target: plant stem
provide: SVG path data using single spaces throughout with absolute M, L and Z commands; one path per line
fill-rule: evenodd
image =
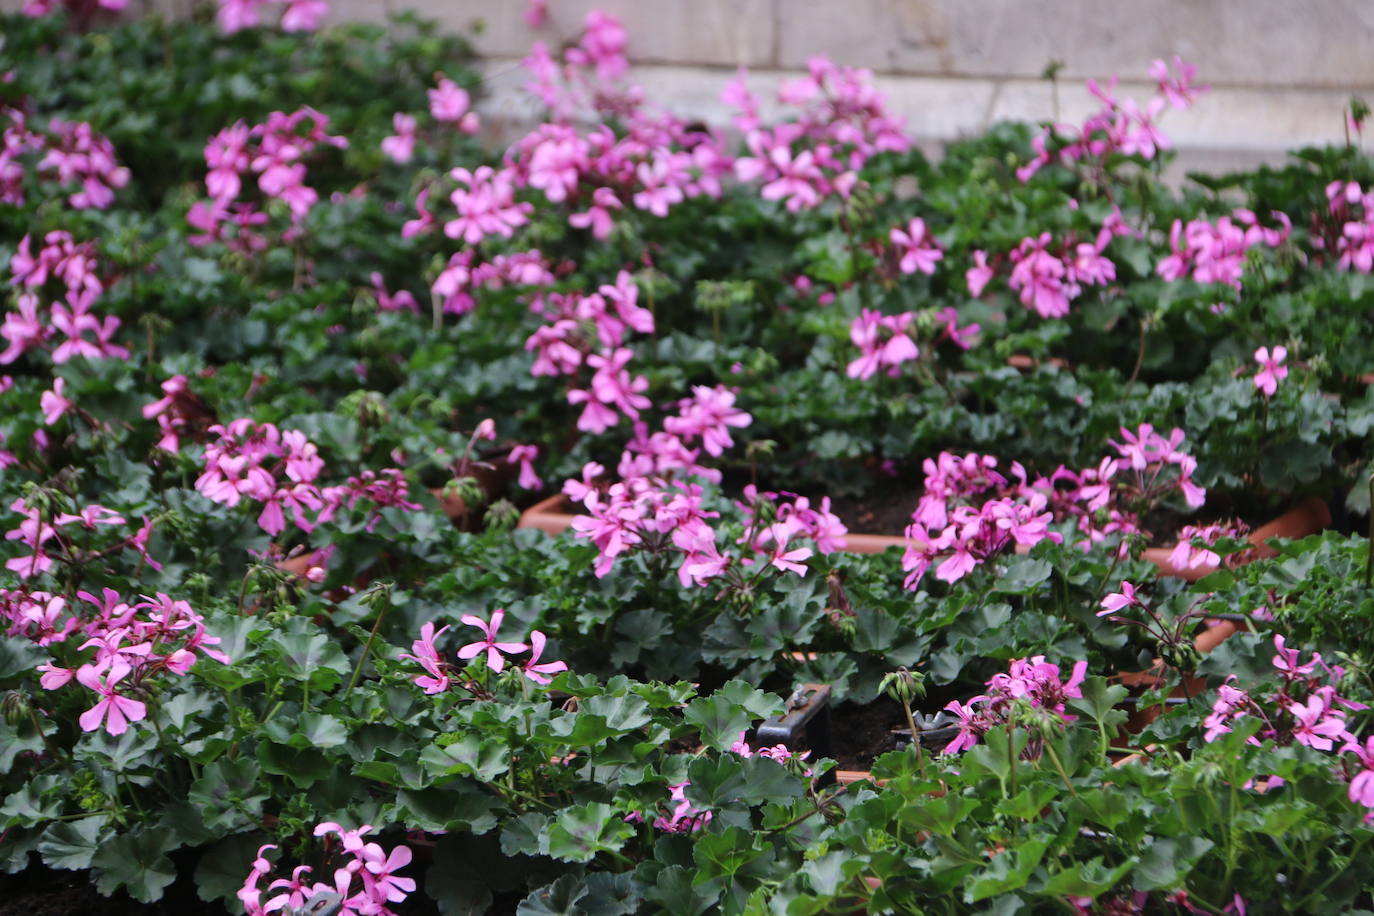
M 921 741 L 921 732 L 915 723 L 910 704 L 905 698 L 902 702 L 902 706 L 912 737 L 912 742 L 916 755 L 919 773 L 923 780 L 926 776 L 925 763 Z
M 362 651 L 347 688 L 348 693 L 352 691 L 358 682 L 363 668 L 369 656 L 378 632 L 391 603 L 390 596 L 390 586 L 382 588 L 381 605 L 372 629 Z
M 1076 798 L 1080 798 L 1068 775 L 1057 753 L 1054 749 L 1051 742 L 1047 740 L 1044 743 L 1044 748 L 1049 755 L 1056 770 L 1057 770 L 1069 791 Z

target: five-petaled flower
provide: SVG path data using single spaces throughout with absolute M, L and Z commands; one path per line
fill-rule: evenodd
M 506 611 L 499 608 L 492 612 L 490 623 L 474 615 L 465 615 L 460 619 L 463 624 L 479 628 L 484 633 L 484 639 L 465 645 L 458 650 L 458 657 L 465 660 L 471 659 L 485 651 L 487 667 L 494 672 L 501 672 L 506 664 L 503 655 L 511 655 L 524 651 L 528 648 L 523 642 L 502 642 L 497 640 L 497 635 Z
M 1253 378 L 1253 385 L 1267 397 L 1272 397 L 1276 391 L 1278 382 L 1287 377 L 1289 369 L 1283 364 L 1287 356 L 1287 349 L 1281 345 L 1277 345 L 1272 348 L 1260 347 L 1254 352 L 1254 359 L 1260 365 L 1260 369 Z

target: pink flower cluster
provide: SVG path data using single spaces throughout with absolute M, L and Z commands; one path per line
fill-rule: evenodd
M 353 508 L 361 499 L 371 502 L 375 508 L 367 530 L 372 530 L 380 519 L 378 508 L 391 506 L 414 511 L 422 507 L 408 500 L 408 486 L 400 470 L 366 471 L 341 485 L 320 487 L 316 482 L 326 465 L 316 446 L 299 430 L 281 431 L 271 423 L 260 424 L 243 417 L 228 424 L 211 426 L 208 432 L 219 437 L 205 447 L 205 469 L 195 483 L 196 490 L 212 501 L 233 508 L 245 498 L 262 505 L 257 524 L 274 538 L 284 530 L 288 508 L 296 526 L 305 533 L 331 520 L 342 506 Z
M 1061 541 L 1061 536 L 1048 528 L 1053 519 L 1045 493 L 1032 490 L 985 498 L 1007 485 L 1006 479 L 994 470 L 998 461 L 991 456 L 970 453 L 962 458 L 943 451 L 937 458 L 924 461 L 925 478 L 922 496 L 905 533 L 906 543 L 902 564 L 907 574 L 904 587 L 915 590 L 927 571 L 939 560 L 935 578 L 953 584 L 987 561 L 1016 545 L 1028 549 L 1043 540 Z M 1017 464 L 1013 467 L 1024 476 Z
M 811 752 L 807 750 L 799 753 L 780 743 L 770 747 L 751 748 L 746 739 L 747 732 L 741 731 L 736 741 L 730 746 L 729 751 L 745 759 L 756 757 L 772 760 L 781 764 L 792 762 L 804 763 L 810 756 Z M 809 770 L 803 775 L 811 775 Z
M 184 677 L 202 654 L 227 665 L 231 660 L 215 647 L 221 640 L 206 633 L 203 620 L 185 601 L 175 601 L 162 592 L 129 605 L 116 591 L 106 588 L 99 597 L 82 590 L 77 599 L 90 610 L 81 614 L 66 598 L 41 591 L 0 590 L 0 618 L 8 621 L 8 636 L 25 636 L 44 647 L 81 636 L 87 637 L 78 650 L 93 649 L 92 657 L 74 670 L 48 661 L 38 666 L 42 688 L 55 691 L 74 680 L 97 695 L 97 702 L 78 719 L 82 730 L 89 732 L 103 727 L 111 736 L 125 733 L 129 724 L 147 718 L 146 704 L 126 694 L 146 692 L 145 682 L 163 672 Z
M 1285 745 L 1294 742 L 1325 751 L 1332 751 L 1337 741 L 1350 746 L 1356 739 L 1345 727 L 1346 711 L 1358 711 L 1368 708 L 1362 704 L 1340 697 L 1330 682 L 1338 683 L 1344 675 L 1343 667 L 1328 665 L 1317 652 L 1305 663 L 1300 662 L 1301 652 L 1286 647 L 1283 635 L 1275 635 L 1272 663 L 1281 678 L 1281 684 L 1272 696 L 1258 699 L 1233 685 L 1235 677 L 1231 675 L 1220 689 L 1211 713 L 1204 722 L 1204 739 L 1209 742 L 1232 730 L 1232 724 L 1238 719 L 1251 715 L 1260 717 L 1265 724 L 1260 732 L 1248 740 L 1254 745 L 1265 739 Z
M 1237 520 L 1199 526 L 1185 525 L 1179 530 L 1179 541 L 1169 556 L 1169 563 L 1178 569 L 1217 569 L 1221 563 L 1221 556 L 1210 548 L 1219 538 L 1237 539 L 1243 537 L 1250 530 L 1243 522 Z
M 24 178 L 30 173 L 24 160 L 33 159 L 33 174 L 41 180 L 50 181 L 64 188 L 77 187 L 67 197 L 68 204 L 75 209 L 106 209 L 113 201 L 115 191 L 126 186 L 130 177 L 128 169 L 118 164 L 112 143 L 86 123 L 51 119 L 46 132 L 31 128 L 23 112 L 0 102 L 0 118 L 7 118 L 9 122 L 0 138 L 0 202 L 22 207 L 25 202 Z
M 1157 264 L 1156 272 L 1168 282 L 1188 277 L 1199 283 L 1223 283 L 1240 290 L 1248 251 L 1259 245 L 1278 247 L 1290 237 L 1292 226 L 1291 221 L 1283 211 L 1274 211 L 1272 215 L 1282 226 L 1278 229 L 1262 227 L 1254 213 L 1245 209 L 1237 209 L 1229 216 L 1222 216 L 1214 224 L 1200 219 L 1190 220 L 1186 225 L 1175 219 L 1170 232 L 1171 253 Z
M 1074 518 L 1085 539 L 1078 544 L 1085 550 L 1111 535 L 1146 535 L 1140 520 L 1143 514 L 1173 494 L 1179 492 L 1189 507 L 1196 509 L 1204 504 L 1207 492 L 1192 480 L 1197 460 L 1180 450 L 1186 434 L 1175 428 L 1167 438 L 1156 432 L 1151 424 L 1141 424 L 1135 432 L 1122 427 L 1122 443 L 1111 442 L 1118 455 L 1104 457 L 1097 465 L 1077 472 L 1062 466 L 1050 475 L 1022 485 L 1048 496 L 1057 519 Z
M 39 348 L 49 349 L 53 363 L 62 364 L 77 356 L 95 359 L 110 357 L 125 359 L 130 355 L 127 349 L 111 342 L 121 323 L 115 316 L 98 317 L 90 309 L 106 287 L 98 272 L 94 244 L 75 243 L 70 233 L 55 229 L 45 236 L 42 248 L 35 253 L 30 235 L 23 237 L 10 261 L 11 283 L 20 288 L 17 310 L 6 312 L 0 334 L 8 344 L 0 356 L 0 365 L 13 362 L 26 352 Z M 54 347 L 48 347 L 48 342 L 59 334 L 63 339 Z
M 876 310 L 864 308 L 851 325 L 850 339 L 860 351 L 860 356 L 848 364 L 846 374 L 851 378 L 868 379 L 882 369 L 891 377 L 899 377 L 902 364 L 919 359 L 922 351 L 913 338 L 914 331 L 923 326 L 918 320 L 918 313 L 908 312 L 886 317 Z M 932 346 L 946 340 L 967 351 L 981 327 L 976 323 L 960 328 L 958 313 L 953 307 L 947 307 L 932 314 L 936 335 L 930 342 Z
M 588 513 L 573 520 L 574 535 L 591 540 L 601 551 L 593 568 L 598 578 L 607 574 L 619 556 L 636 550 L 678 557 L 678 576 L 683 586 L 702 586 L 718 578 L 731 585 L 744 585 L 748 568 L 758 566 L 751 579 L 756 579 L 770 568 L 804 575 L 813 548 L 795 545 L 798 538 L 809 539 L 823 555 L 844 547 L 845 527 L 830 511 L 828 498 L 814 509 L 806 497 L 745 489 L 746 503 L 738 504 L 746 533 L 735 542 L 743 547 L 741 553 L 722 552 L 710 520 L 719 515 L 704 508 L 704 489 L 691 478 L 720 482 L 719 472 L 696 463 L 703 449 L 715 456 L 734 443 L 728 430 L 748 426 L 753 418 L 734 407 L 734 395 L 725 388 L 697 386 L 693 397 L 679 401 L 679 415 L 664 420 L 665 431 L 650 435 L 645 424 L 639 424 L 619 463 L 620 480 L 603 489 L 594 482 L 605 469 L 593 462 L 584 469 L 582 480 L 567 480 L 562 492 L 585 507 Z M 702 446 L 690 447 L 700 437 Z
M 621 270 L 614 284 L 603 284 L 596 293 L 536 295 L 530 305 L 548 321 L 527 339 L 525 349 L 537 354 L 531 369 L 532 375 L 576 375 L 584 365 L 593 371 L 586 388 L 570 387 L 566 396 L 571 404 L 583 406 L 576 426 L 581 430 L 599 434 L 618 424 L 622 415 L 634 421 L 652 402 L 642 393 L 649 387 L 647 378 L 632 375 L 627 367 L 634 355 L 631 349 L 621 345 L 629 332 L 652 333 L 654 329 L 653 313 L 638 304 L 638 288 L 628 272 Z M 700 425 L 710 423 L 699 406 L 692 417 L 677 422 Z M 707 450 L 714 449 L 719 441 L 712 438 Z
M 330 11 L 329 0 L 218 0 L 219 5 L 215 16 L 223 33 L 230 34 L 243 29 L 260 27 L 263 23 L 263 9 L 269 7 L 282 7 L 280 22 L 281 30 L 289 32 L 304 32 L 315 31 Z
M 822 56 L 809 59 L 807 76 L 785 82 L 778 90 L 777 101 L 793 110 L 793 119 L 769 129 L 761 125 L 758 102 L 747 86 L 744 70 L 723 90 L 722 100 L 736 108 L 735 125 L 745 133 L 749 156 L 739 158 L 733 166 L 740 181 L 760 184 L 763 199 L 783 201 L 790 212 L 810 209 L 831 198 L 847 199 L 859 181 L 858 175 L 870 157 L 882 151 L 906 151 L 910 146 L 901 120 L 887 113 L 884 96 L 872 86 L 872 71 L 836 65 Z
M 555 278 L 538 250 L 496 255 L 489 261 L 479 261 L 477 252 L 470 247 L 452 255 L 431 286 L 431 291 L 445 314 L 461 315 L 475 309 L 477 302 L 474 294 L 479 290 L 499 290 L 508 285 L 542 287 L 551 285 Z M 397 294 L 396 300 L 408 293 Z
M 545 43 L 541 41 L 533 43 L 529 55 L 521 62 L 531 77 L 524 88 L 543 102 L 557 120 L 569 120 L 581 113 L 590 111 L 622 115 L 638 108 L 641 94 L 637 87 L 620 86 L 620 80 L 630 68 L 626 53 L 628 33 L 616 18 L 600 10 L 592 10 L 585 17 L 583 30 L 578 40 L 564 49 L 562 65 L 554 59 Z
M 850 362 L 845 372 L 849 378 L 869 379 L 882 368 L 891 378 L 900 375 L 902 364 L 919 358 L 919 348 L 906 331 L 917 315 L 912 311 L 886 317 L 876 310 L 864 308 L 851 325 L 850 338 L 862 355 Z
M 145 419 L 157 419 L 162 435 L 155 447 L 171 452 L 179 452 L 181 439 L 195 426 L 199 425 L 208 415 L 203 404 L 190 389 L 189 381 L 185 375 L 177 375 L 161 384 L 163 397 L 143 406 L 142 412 Z
M 469 93 L 447 77 L 440 76 L 435 89 L 428 90 L 430 114 L 440 124 L 452 124 L 460 133 L 475 134 L 480 131 L 480 119 L 478 114 L 470 109 L 471 99 Z M 401 112 L 393 114 L 393 126 L 396 133 L 383 139 L 380 146 L 383 154 L 397 163 L 407 163 L 413 157 L 418 140 L 419 123 L 417 117 Z
M 55 544 L 61 552 L 59 557 L 74 561 L 78 555 L 68 530 L 82 530 L 87 549 L 97 549 L 91 542 L 97 531 L 127 525 L 126 519 L 114 511 L 98 504 L 89 504 L 75 513 L 60 512 L 48 517 L 36 507 L 31 507 L 21 498 L 11 504 L 11 509 L 21 514 L 22 519 L 15 528 L 6 533 L 5 540 L 17 542 L 29 550 L 25 554 L 7 560 L 4 567 L 24 579 L 50 572 L 56 561 L 49 545 Z M 125 549 L 135 551 L 141 561 L 156 569 L 161 569 L 160 565 L 148 555 L 148 541 L 152 532 L 152 523 L 145 519 L 141 527 L 131 535 L 121 537 L 97 547 L 103 556 Z
M 943 749 L 944 754 L 955 754 L 975 746 L 983 735 L 992 729 L 1012 722 L 1018 704 L 1052 713 L 1062 721 L 1069 722 L 1077 718 L 1065 712 L 1065 700 L 1082 697 L 1081 687 L 1086 675 L 1087 663 L 1084 659 L 1075 663 L 1067 681 L 1062 680 L 1059 666 L 1045 661 L 1044 655 L 1013 660 L 1007 673 L 994 675 L 986 684 L 987 693 L 972 697 L 966 704 L 953 700 L 943 708 L 958 718 L 958 734 Z
M 1313 244 L 1319 248 L 1333 248 L 1338 255 L 1338 263 L 1341 268 L 1367 274 L 1374 270 L 1374 193 L 1367 193 L 1358 183 L 1336 181 L 1329 184 L 1326 189 L 1329 213 L 1339 227 L 1334 239 L 1314 237 Z
M 308 107 L 289 114 L 272 112 L 264 123 L 250 126 L 240 121 L 216 134 L 204 148 L 207 165 L 206 187 L 210 200 L 195 202 L 188 214 L 188 222 L 202 233 L 187 240 L 198 247 L 219 241 L 244 254 L 261 251 L 268 242 L 253 229 L 269 221 L 256 199 L 243 199 L 246 178 L 254 174 L 263 199 L 282 201 L 289 210 L 293 225 L 298 225 L 318 199 L 318 192 L 304 183 L 308 172 L 304 161 L 320 144 L 346 149 L 347 139 L 327 134 L 328 117 Z
M 1231 731 L 1236 720 L 1256 716 L 1262 723 L 1259 731 L 1247 740 L 1257 746 L 1262 740 L 1285 745 L 1296 743 L 1321 751 L 1355 755 L 1355 765 L 1342 756 L 1342 767 L 1349 784 L 1349 800 L 1370 809 L 1366 819 L 1374 822 L 1374 736 L 1362 740 L 1347 729 L 1347 712 L 1367 710 L 1366 705 L 1339 696 L 1333 683 L 1339 683 L 1346 673 L 1340 665 L 1328 665 L 1317 652 L 1306 662 L 1301 662 L 1301 652 L 1286 647 L 1283 635 L 1275 635 L 1272 663 L 1282 682 L 1270 695 L 1257 697 L 1235 685 L 1234 674 L 1218 689 L 1218 695 L 1204 724 L 1204 738 L 1208 743 Z
M 546 635 L 538 630 L 531 631 L 529 644 L 498 640 L 498 634 L 506 612 L 500 608 L 492 612 L 489 622 L 474 615 L 462 615 L 461 622 L 480 630 L 482 638 L 461 647 L 457 652 L 458 659 L 470 660 L 484 654 L 486 668 L 497 674 L 505 668 L 506 656 L 528 651 L 529 656 L 520 669 L 525 678 L 542 686 L 551 683 L 551 675 L 568 670 L 567 664 L 561 660 L 540 661 L 547 643 Z M 444 660 L 435 643 L 448 629 L 447 625 L 436 630 L 432 621 L 422 625 L 420 637 L 412 642 L 412 653 L 400 656 L 418 663 L 427 673 L 415 678 L 414 683 L 428 695 L 444 693 L 455 685 L 456 668 Z
M 1080 125 L 1049 125 L 1031 141 L 1036 156 L 1016 171 L 1018 178 L 1025 183 L 1042 168 L 1056 161 L 1069 167 L 1080 161 L 1102 162 L 1112 155 L 1139 156 L 1147 161 L 1172 145 L 1156 124 L 1167 105 L 1181 110 L 1188 108 L 1206 87 L 1193 85 L 1196 68 L 1175 57 L 1172 64 L 1178 75 L 1171 74 L 1169 66 L 1162 60 L 1153 61 L 1149 72 L 1157 82 L 1157 94 L 1143 109 L 1133 98 L 1117 99 L 1115 95 L 1117 80 L 1115 75 L 1104 89 L 1094 79 L 1087 82 L 1087 89 L 1103 106 Z
M 277 878 L 268 885 L 267 892 L 280 891 L 264 900 L 260 883 L 274 871 L 274 865 L 265 858 L 266 851 L 278 848 L 272 844 L 261 845 L 242 886 L 236 894 L 248 916 L 264 916 L 271 913 L 302 913 L 319 910 L 312 903 L 334 899 L 339 901 L 338 908 L 328 910 L 338 916 L 396 916 L 387 904 L 403 902 L 417 887 L 415 880 L 395 874 L 412 862 L 412 852 L 408 846 L 398 844 L 389 854 L 377 843 L 364 842 L 362 838 L 374 829 L 369 824 L 352 831 L 333 822 L 322 822 L 313 830 L 316 837 L 332 834 L 338 837 L 339 850 L 333 849 L 334 841 L 326 841 L 326 849 L 333 854 L 341 853 L 351 857 L 333 872 L 333 884 L 318 882 L 306 885 L 312 867 L 305 865 L 294 867 L 290 878 Z
M 1069 303 L 1080 296 L 1084 285 L 1106 285 L 1116 279 L 1115 265 L 1102 253 L 1113 236 L 1113 228 L 1103 227 L 1094 242 L 1067 243 L 1057 251 L 1051 251 L 1051 236 L 1047 231 L 1036 238 L 1025 238 L 1010 256 L 1013 266 L 1007 283 L 1017 293 L 1022 304 L 1044 318 L 1066 317 L 1070 310 Z
M 1019 462 L 1011 464 L 1012 482 L 998 472 L 995 457 L 971 453 L 961 458 L 945 451 L 924 463 L 925 478 L 923 492 L 906 533 L 907 545 L 903 560 L 906 587 L 914 589 L 935 561 L 942 558 L 935 577 L 955 583 L 985 561 L 1015 544 L 1024 550 L 1047 538 L 1059 544 L 1061 536 L 1047 527 L 1052 523 L 1074 518 L 1085 539 L 1079 544 L 1085 550 L 1110 535 L 1141 534 L 1140 515 L 1172 494 L 1180 493 L 1192 509 L 1204 504 L 1206 491 L 1192 480 L 1197 460 L 1180 450 L 1185 434 L 1176 428 L 1167 438 L 1155 432 L 1151 424 L 1141 424 L 1135 432 L 1123 427 L 1121 443 L 1112 442 L 1118 457 L 1105 456 L 1097 466 L 1077 472 L 1061 466 L 1048 476 L 1031 480 Z M 1232 529 L 1197 531 L 1212 538 Z M 1185 541 L 1189 562 L 1194 562 L 1191 545 Z

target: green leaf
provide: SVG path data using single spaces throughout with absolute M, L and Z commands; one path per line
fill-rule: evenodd
M 1105 866 L 1103 858 L 1099 856 L 1071 867 L 1051 876 L 1045 887 L 1045 892 L 1049 893 L 1094 898 L 1115 886 L 1133 868 L 1133 863 L 1128 861 L 1110 869 Z
M 51 824 L 44 832 L 37 848 L 45 864 L 51 868 L 71 870 L 87 869 L 93 856 L 99 847 L 99 838 L 108 820 L 107 816 L 102 815 Z
M 214 844 L 201 855 L 193 874 L 199 898 L 207 902 L 221 901 L 229 904 L 236 900 L 236 893 L 243 885 L 245 875 L 259 848 L 270 840 L 267 834 L 257 832 L 236 834 L 225 838 Z
M 1049 843 L 1044 839 L 1025 839 L 1017 846 L 997 854 L 986 868 L 971 878 L 965 891 L 964 902 L 973 903 L 1023 887 L 1044 855 Z
M 7 679 L 32 670 L 50 658 L 44 650 L 30 640 L 8 639 L 0 641 L 0 681 Z
M 852 856 L 846 853 L 832 851 L 824 855 L 807 861 L 802 867 L 801 871 L 808 879 L 813 892 L 823 896 L 832 896 L 838 893 L 841 885 L 845 879 L 844 863 L 854 860 Z
M 246 828 L 256 823 L 261 814 L 266 795 L 266 786 L 260 781 L 260 766 L 253 758 L 241 757 L 236 760 L 221 758 L 206 766 L 201 777 L 192 784 L 187 798 L 200 808 L 207 827 L 229 831 Z
M 785 707 L 784 701 L 775 694 L 765 692 L 742 680 L 730 680 L 715 691 L 713 695 L 721 697 L 745 709 L 755 718 L 762 719 L 781 713 Z
M 708 697 L 700 697 L 689 703 L 684 714 L 684 722 L 699 729 L 703 744 L 718 751 L 725 751 L 740 738 L 741 733 L 747 731 L 752 725 L 754 720 L 749 711 L 724 696 L 718 694 Z
M 264 741 L 258 743 L 257 758 L 264 772 L 288 777 L 298 788 L 307 788 L 330 775 L 335 770 L 335 764 L 321 752 L 310 747 L 302 748 Z
M 652 886 L 646 890 L 645 896 L 648 901 L 657 905 L 660 910 L 670 916 L 698 916 L 714 905 L 717 897 L 708 883 L 703 886 L 696 886 L 693 880 L 697 869 L 681 865 L 668 865 L 659 871 Z
M 277 638 L 276 642 L 282 654 L 284 675 L 295 680 L 311 682 L 313 686 L 327 687 L 336 685 L 349 669 L 347 660 L 337 642 L 317 630 L 303 632 L 299 631 Z
M 550 820 L 548 816 L 535 812 L 528 812 L 516 819 L 507 823 L 501 833 L 501 850 L 506 856 L 523 855 L 548 855 L 548 825 Z
M 1183 886 L 1189 873 L 1201 857 L 1215 845 L 1212 841 L 1202 837 L 1157 837 L 1144 850 L 1134 871 L 1134 886 L 1140 890 L 1170 890 Z
M 144 831 L 120 836 L 103 842 L 92 857 L 91 866 L 97 889 L 107 897 L 123 886 L 134 899 L 150 904 L 162 898 L 162 891 L 176 879 L 175 866 L 166 855 L 162 837 L 157 831 Z
M 614 807 L 604 803 L 595 802 L 564 809 L 558 812 L 549 834 L 549 855 L 558 860 L 568 862 L 589 862 L 600 852 L 614 852 L 619 850 L 634 833 L 634 829 Z
M 737 803 L 753 805 L 799 797 L 805 791 L 801 781 L 778 762 L 759 757 L 744 759 L 729 754 L 715 758 L 701 757 L 693 760 L 688 769 L 689 786 L 685 789 L 685 797 L 699 807 L 710 809 L 723 807 Z
M 434 768 L 443 774 L 472 775 L 483 782 L 491 782 L 509 769 L 509 753 L 503 742 L 493 741 L 489 735 L 465 734 L 455 742 L 444 746 L 433 744 L 425 748 L 420 759 L 426 765 Z
M 767 864 L 774 856 L 772 847 L 766 844 L 761 848 L 756 847 L 755 842 L 763 839 L 751 831 L 732 826 L 717 834 L 704 832 L 697 837 L 693 853 L 699 872 L 693 882 L 698 885 L 713 879 L 734 880 L 739 877 L 753 877 L 762 875 Z
M 588 911 L 577 905 L 588 893 L 585 881 L 574 875 L 564 875 L 555 881 L 534 891 L 518 905 L 516 912 L 519 916 L 588 916 Z
M 1006 594 L 1026 595 L 1036 591 L 1042 583 L 1049 579 L 1053 571 L 1053 565 L 1045 560 L 1022 556 L 1011 561 L 1001 576 L 997 579 L 995 589 Z

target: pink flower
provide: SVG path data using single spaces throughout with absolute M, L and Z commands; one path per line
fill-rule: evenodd
M 1121 592 L 1110 594 L 1103 598 L 1101 602 L 1102 610 L 1096 614 L 1100 617 L 1119 612 L 1125 608 L 1142 604 L 1136 593 L 1135 587 L 1132 583 L 1122 580 L 1121 585 Z
M 1352 777 L 1349 788 L 1349 799 L 1353 802 L 1374 810 L 1374 734 L 1366 738 L 1363 745 L 1351 740 L 1343 747 L 1342 752 L 1356 754 L 1363 768 Z
M 385 857 L 381 846 L 370 842 L 361 849 L 365 867 L 361 873 L 365 888 L 375 904 L 384 901 L 396 903 L 404 901 L 408 895 L 416 890 L 415 879 L 395 876 L 394 872 L 408 865 L 412 859 L 412 853 L 409 847 L 402 845 L 396 847 Z
M 1349 740 L 1352 736 L 1345 730 L 1345 713 L 1330 706 L 1331 689 L 1327 687 L 1325 693 L 1319 692 L 1309 697 L 1306 703 L 1289 702 L 1287 709 L 1295 718 L 1293 733 L 1294 739 L 1301 743 L 1319 750 L 1331 751 L 1336 740 Z
M 140 721 L 146 717 L 146 705 L 142 702 L 118 695 L 115 691 L 115 685 L 132 671 L 131 666 L 117 657 L 108 657 L 99 663 L 82 666 L 76 673 L 76 679 L 83 685 L 99 694 L 101 698 L 96 705 L 81 715 L 78 722 L 84 731 L 94 731 L 103 724 L 109 734 L 117 736 L 125 732 L 129 722 Z
M 541 685 L 548 685 L 551 681 L 549 675 L 568 670 L 568 665 L 564 661 L 538 662 L 546 645 L 546 637 L 540 630 L 533 630 L 530 635 L 530 657 L 522 667 L 522 672 L 526 678 Z
M 74 407 L 73 402 L 64 397 L 65 379 L 59 377 L 54 380 L 53 387 L 50 391 L 43 392 L 40 401 L 40 407 L 43 413 L 45 424 L 50 426 L 55 424 L 59 418 Z
M 304 32 L 315 31 L 319 26 L 320 22 L 329 12 L 329 0 L 289 0 L 289 4 L 281 19 L 281 29 L 288 32 Z
M 900 271 L 905 274 L 919 272 L 929 275 L 934 273 L 936 263 L 943 258 L 943 253 L 936 242 L 928 236 L 924 220 L 919 218 L 913 218 L 904 232 L 901 228 L 890 229 L 889 237 L 894 246 L 901 255 L 899 266 Z
M 1261 347 L 1255 351 L 1254 358 L 1261 368 L 1253 378 L 1254 386 L 1267 397 L 1271 397 L 1276 391 L 1278 382 L 1287 377 L 1289 369 L 1282 365 L 1287 355 L 1286 347 L 1277 344 L 1272 350 L 1266 347 Z
M 428 622 L 422 625 L 420 637 L 412 642 L 412 654 L 404 654 L 400 657 L 418 662 L 430 676 L 420 675 L 415 678 L 415 684 L 421 687 L 428 696 L 446 691 L 450 683 L 445 666 L 434 643 L 449 627 L 445 626 L 435 631 L 433 622 Z
M 438 121 L 456 123 L 459 130 L 465 133 L 474 134 L 480 129 L 478 115 L 470 110 L 470 95 L 450 79 L 444 77 L 439 80 L 438 87 L 427 91 L 432 116 Z
M 788 527 L 782 524 L 774 524 L 768 529 L 773 541 L 773 547 L 769 562 L 773 567 L 783 571 L 791 571 L 800 575 L 805 575 L 807 568 L 802 561 L 812 556 L 813 552 L 810 548 L 802 547 L 789 551 L 785 549 L 791 533 Z
M 893 316 L 884 316 L 876 310 L 864 308 L 851 325 L 850 338 L 862 354 L 847 366 L 846 373 L 849 378 L 868 379 L 880 369 L 885 369 L 888 375 L 895 378 L 900 374 L 900 365 L 919 357 L 919 348 L 905 331 L 915 318 L 915 313 L 908 312 Z
M 970 296 L 977 298 L 981 295 L 988 284 L 995 276 L 995 272 L 987 263 L 987 255 L 985 251 L 977 250 L 973 252 L 974 264 L 965 274 Z
M 543 488 L 543 483 L 536 473 L 532 463 L 539 455 L 539 447 L 532 445 L 515 445 L 507 457 L 508 464 L 519 464 L 519 470 L 518 485 L 526 489 L 537 490 Z
M 528 0 L 528 5 L 522 17 L 524 21 L 530 28 L 535 29 L 542 27 L 546 23 L 548 16 L 548 0 Z
M 395 162 L 403 164 L 409 162 L 413 156 L 416 143 L 416 131 L 417 123 L 414 116 L 397 112 L 393 117 L 393 124 L 396 134 L 385 138 L 381 141 L 382 153 Z
M 490 623 L 474 615 L 464 615 L 461 619 L 462 623 L 480 629 L 484 635 L 484 639 L 465 645 L 458 650 L 458 657 L 465 660 L 471 659 L 485 651 L 487 667 L 494 672 L 501 672 L 506 664 L 502 654 L 511 655 L 527 650 L 525 643 L 513 642 L 499 642 L 496 638 L 506 611 L 499 608 L 492 612 Z

